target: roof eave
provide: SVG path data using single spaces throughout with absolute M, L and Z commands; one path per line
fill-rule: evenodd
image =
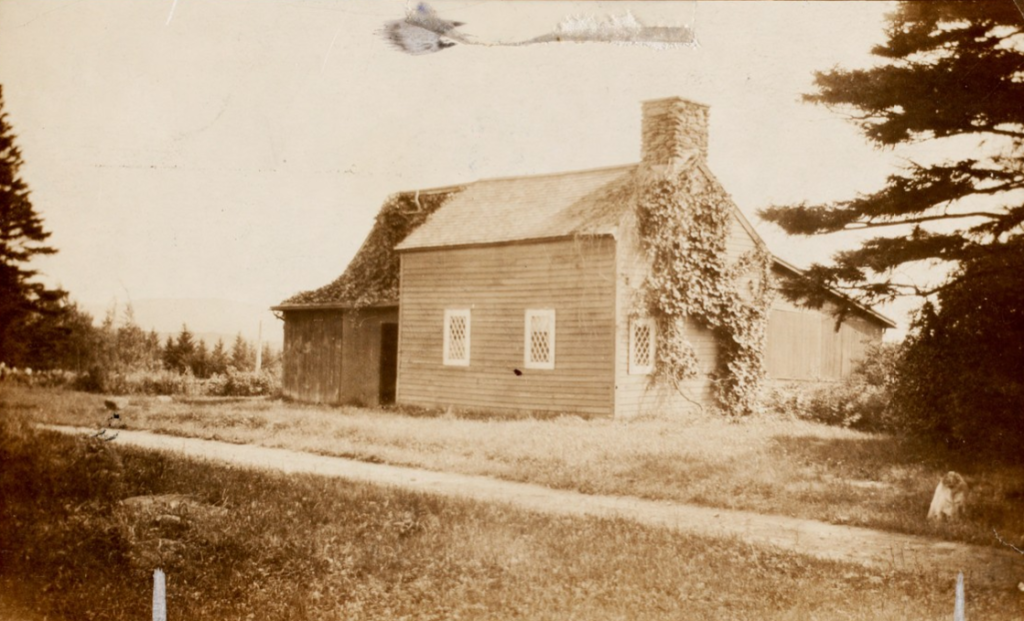
M 359 305 L 349 302 L 335 302 L 300 304 L 280 304 L 269 308 L 273 311 L 305 311 L 328 310 L 357 310 L 374 309 L 397 308 L 400 303 L 396 300 L 366 305 Z
M 886 325 L 887 327 L 895 329 L 899 326 L 895 321 L 870 307 L 860 303 L 837 291 L 829 289 L 829 293 L 833 295 L 873 318 Z M 799 276 L 804 276 L 804 271 L 792 264 L 774 255 L 772 257 L 773 263 Z
M 584 237 L 616 237 L 616 233 L 612 231 L 597 231 L 595 232 L 582 232 L 562 235 L 541 237 L 533 237 L 510 240 L 456 244 L 441 244 L 425 246 L 402 247 L 401 243 L 395 247 L 396 252 L 400 253 L 449 249 L 475 248 L 514 245 L 521 245 L 574 239 Z

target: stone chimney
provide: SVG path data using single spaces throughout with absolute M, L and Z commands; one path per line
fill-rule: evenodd
M 675 97 L 642 102 L 642 163 L 649 165 L 666 165 L 694 151 L 703 159 L 707 158 L 709 106 Z

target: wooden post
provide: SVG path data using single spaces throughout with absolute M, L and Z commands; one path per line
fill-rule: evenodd
M 954 621 L 965 621 L 965 611 L 964 580 L 962 572 L 958 573 L 955 596 Z
M 153 577 L 154 581 L 153 594 L 152 621 L 166 621 L 167 617 L 166 612 L 166 599 L 165 576 L 164 572 L 160 569 L 155 569 Z
M 256 353 L 255 372 L 259 373 L 261 371 L 262 361 L 262 320 L 260 320 L 258 326 L 258 335 Z

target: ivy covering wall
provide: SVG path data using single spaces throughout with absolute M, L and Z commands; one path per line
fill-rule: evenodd
M 699 368 L 693 345 L 687 340 L 684 322 L 696 322 L 712 332 L 719 347 L 718 366 L 712 375 L 715 398 L 719 407 L 729 414 L 744 415 L 753 411 L 760 383 L 763 378 L 767 319 L 770 302 L 770 256 L 761 245 L 731 263 L 727 249 L 734 208 L 725 193 L 695 166 L 683 169 L 668 166 L 644 169 L 637 177 L 636 210 L 640 243 L 652 265 L 639 291 L 637 310 L 655 319 L 660 335 L 652 380 L 671 384 L 678 388 L 681 382 L 697 376 Z
M 324 287 L 299 293 L 286 300 L 283 304 L 305 304 L 346 303 L 357 308 L 386 303 L 398 303 L 400 262 L 395 247 L 442 205 L 461 189 L 444 192 L 418 193 L 404 193 L 391 196 L 382 207 L 376 218 L 374 226 L 363 245 L 342 275 Z

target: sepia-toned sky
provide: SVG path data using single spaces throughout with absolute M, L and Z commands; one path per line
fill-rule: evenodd
M 631 13 L 643 23 L 658 25 L 694 25 L 699 46 L 665 50 L 636 46 L 565 43 L 512 47 L 458 46 L 436 54 L 412 57 L 391 49 L 375 31 L 405 13 L 405 0 L 259 0 L 73 1 L 3 0 L 0 4 L 0 77 L 9 116 L 26 162 L 22 173 L 61 253 L 37 262 L 50 282 L 62 284 L 80 301 L 102 304 L 115 298 L 217 298 L 270 306 L 301 290 L 318 287 L 339 275 L 364 238 L 381 203 L 393 191 L 448 185 L 488 177 L 534 174 L 629 163 L 639 159 L 640 101 L 676 95 L 711 105 L 710 166 L 778 255 L 800 265 L 825 258 L 841 239 L 792 240 L 753 217 L 756 210 L 773 203 L 841 199 L 876 188 L 899 161 L 897 152 L 873 150 L 841 115 L 799 101 L 812 87 L 813 70 L 868 65 L 870 46 L 883 40 L 882 17 L 892 6 L 882 2 L 434 2 L 441 16 L 466 23 L 461 30 L 486 41 L 514 41 L 546 33 L 567 15 Z

